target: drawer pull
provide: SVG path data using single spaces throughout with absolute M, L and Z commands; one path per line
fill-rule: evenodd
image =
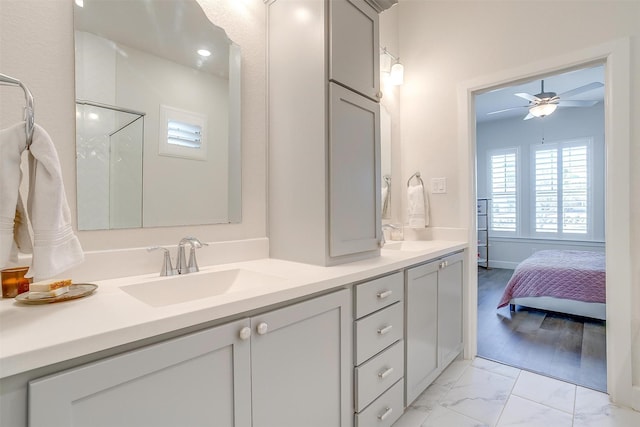
M 382 421 L 388 417 L 393 411 L 393 409 L 389 407 L 388 406 L 385 410 L 385 412 L 379 415 L 378 416 L 377 418 L 381 421 Z
M 382 379 L 383 379 L 390 375 L 394 370 L 392 367 L 378 373 L 378 377 Z
M 377 330 L 379 331 L 376 332 L 380 335 L 384 335 L 391 331 L 393 327 L 393 325 L 389 325 Z
M 393 291 L 391 290 L 386 290 L 378 293 L 377 296 L 379 299 L 383 299 L 387 298 L 393 294 Z

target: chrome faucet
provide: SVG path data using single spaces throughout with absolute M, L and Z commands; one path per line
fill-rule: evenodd
M 164 252 L 163 264 L 160 272 L 160 276 L 170 276 L 180 274 L 186 274 L 199 271 L 195 251 L 203 246 L 208 246 L 208 244 L 202 242 L 198 239 L 194 237 L 183 237 L 178 244 L 178 251 L 176 259 L 176 268 L 172 267 L 171 257 L 169 249 L 163 247 L 157 246 L 148 247 L 146 251 L 163 250 Z M 187 264 L 185 253 L 185 245 L 190 243 L 190 251 L 188 263 Z
M 391 229 L 395 230 L 399 229 L 399 227 L 395 225 L 387 223 L 388 224 L 382 224 L 381 229 L 382 230 L 380 244 L 379 242 L 379 247 L 382 248 L 386 242 L 386 240 L 384 236 L 384 230 L 387 229 Z
M 208 246 L 208 244 L 202 242 L 198 239 L 194 237 L 185 237 L 180 240 L 178 247 L 178 251 L 176 264 L 176 268 L 179 274 L 186 274 L 199 271 L 199 269 L 196 258 L 196 249 L 200 248 L 203 246 Z M 190 251 L 188 263 L 187 264 L 185 253 L 185 246 L 188 242 L 190 245 Z

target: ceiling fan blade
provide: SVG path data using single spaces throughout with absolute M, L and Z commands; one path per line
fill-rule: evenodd
M 525 99 L 532 102 L 540 101 L 541 100 L 537 97 L 527 93 L 515 93 L 514 95 Z
M 528 120 L 534 118 L 535 116 L 530 113 L 528 114 L 526 114 L 528 115 L 524 117 L 523 120 Z
M 527 108 L 530 106 L 517 106 L 519 107 L 514 107 L 500 110 L 494 111 L 487 113 L 487 115 L 491 115 L 505 112 L 509 111 L 516 110 L 523 108 Z
M 599 102 L 595 100 L 559 100 L 561 101 L 557 104 L 561 107 L 590 107 L 595 105 Z
M 561 98 L 567 98 L 595 89 L 602 87 L 605 84 L 598 82 L 593 82 L 586 85 L 578 87 L 574 89 L 565 92 L 558 95 Z

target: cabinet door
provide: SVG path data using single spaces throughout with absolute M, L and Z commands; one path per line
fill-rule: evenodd
M 33 427 L 68 426 L 117 427 L 200 426 L 223 426 L 246 427 L 251 426 L 250 405 L 250 341 L 239 339 L 239 332 L 250 324 L 247 319 L 153 345 L 37 380 L 29 382 L 29 425 Z
M 463 255 L 460 253 L 445 258 L 439 262 L 438 281 L 438 338 L 439 366 L 443 369 L 459 354 L 462 348 L 463 339 L 462 328 L 462 303 L 463 281 Z
M 368 251 L 377 250 L 381 232 L 380 179 L 380 116 L 378 104 L 335 84 L 330 84 L 330 99 L 329 180 L 329 223 L 330 231 L 329 256 L 334 257 Z
M 406 318 L 406 402 L 407 406 L 416 399 L 419 395 L 435 378 L 438 372 L 437 328 L 438 316 L 438 263 L 434 262 L 409 269 L 406 273 L 406 288 L 405 292 Z
M 333 0 L 329 1 L 330 9 L 330 79 L 348 87 L 376 101 L 379 97 L 380 88 L 379 67 L 379 17 L 375 10 L 363 0 Z
M 352 353 L 352 327 L 350 294 L 346 289 L 329 295 L 287 307 L 252 318 L 253 335 L 251 347 L 253 427 L 351 427 L 353 415 L 351 367 Z

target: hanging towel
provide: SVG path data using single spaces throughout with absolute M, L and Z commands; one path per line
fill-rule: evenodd
M 428 200 L 425 195 L 423 185 L 420 183 L 416 185 L 410 184 L 407 189 L 408 209 L 408 226 L 411 228 L 423 228 L 429 225 L 429 217 Z
M 81 263 L 84 258 L 80 244 L 72 229 L 71 222 L 71 216 L 65 193 L 59 160 L 55 147 L 49 135 L 42 127 L 35 125 L 32 143 L 29 152 L 29 189 L 27 205 L 27 211 L 30 219 L 33 232 L 33 256 L 31 268 L 25 276 L 39 279 L 45 279 L 59 274 Z
M 27 217 L 19 190 L 22 174 L 20 166 L 22 153 L 26 147 L 25 123 L 22 122 L 0 131 L 0 269 L 10 266 L 15 266 L 18 260 L 18 251 L 25 253 L 31 253 L 32 249 Z

